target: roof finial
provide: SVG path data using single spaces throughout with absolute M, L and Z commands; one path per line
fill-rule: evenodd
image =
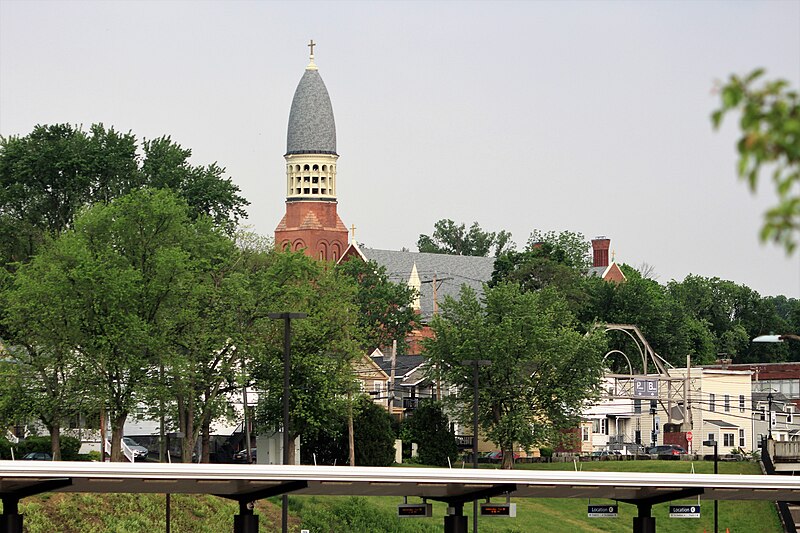
M 316 46 L 316 43 L 315 43 L 312 38 L 307 46 L 310 48 L 310 62 L 306 69 L 307 70 L 317 70 L 317 67 L 314 62 L 314 46 Z

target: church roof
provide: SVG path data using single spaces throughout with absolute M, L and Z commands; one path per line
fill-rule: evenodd
M 325 85 L 316 67 L 306 70 L 296 89 L 292 103 L 289 117 L 287 139 L 287 155 L 294 154 L 336 154 L 336 136 L 334 116 L 330 99 Z
M 495 257 L 482 257 L 372 249 L 364 247 L 359 250 L 365 258 L 385 267 L 391 281 L 407 284 L 415 265 L 421 282 L 420 291 L 421 317 L 426 321 L 433 316 L 433 292 L 432 283 L 435 276 L 437 282 L 436 300 L 440 305 L 447 296 L 458 298 L 461 286 L 465 284 L 474 289 L 480 298 L 483 293 L 483 284 L 491 280 L 495 261 Z

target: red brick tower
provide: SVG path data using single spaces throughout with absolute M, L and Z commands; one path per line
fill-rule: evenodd
M 348 230 L 337 214 L 336 181 L 336 166 L 337 160 L 335 122 L 329 95 L 314 63 L 313 46 L 313 40 L 309 45 L 311 49 L 310 62 L 296 89 L 291 107 L 288 127 L 286 161 L 287 183 L 286 213 L 275 231 L 275 244 L 282 249 L 302 250 L 309 256 L 322 260 L 337 261 L 347 247 Z

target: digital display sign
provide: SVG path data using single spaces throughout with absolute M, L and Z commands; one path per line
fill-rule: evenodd
M 402 504 L 398 505 L 398 517 L 432 517 L 432 505 L 424 503 L 422 504 Z
M 480 507 L 480 512 L 481 516 L 511 517 L 516 517 L 516 503 L 483 503 Z

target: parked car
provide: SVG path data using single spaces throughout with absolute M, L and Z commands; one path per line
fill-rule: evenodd
M 659 446 L 652 447 L 647 450 L 648 454 L 652 455 L 656 455 L 660 457 L 675 457 L 687 453 L 685 449 L 678 445 L 661 445 Z
M 48 461 L 52 461 L 53 459 L 50 453 L 44 452 L 31 452 L 26 454 L 21 458 L 24 460 L 35 460 Z
M 600 451 L 595 451 L 591 452 L 591 456 L 594 457 L 618 456 L 623 454 L 620 451 L 616 450 L 602 450 Z
M 247 449 L 243 449 L 233 455 L 233 462 L 241 464 L 248 464 Z M 252 464 L 257 462 L 257 448 L 251 448 L 250 452 L 252 460 Z
M 503 451 L 491 451 L 486 457 L 492 462 L 501 462 L 503 458 Z M 520 454 L 514 451 L 513 456 L 514 461 L 520 458 Z
M 142 459 L 146 459 L 150 451 L 145 447 L 141 445 L 129 437 L 121 437 L 124 444 L 130 448 L 133 453 L 134 460 Z

